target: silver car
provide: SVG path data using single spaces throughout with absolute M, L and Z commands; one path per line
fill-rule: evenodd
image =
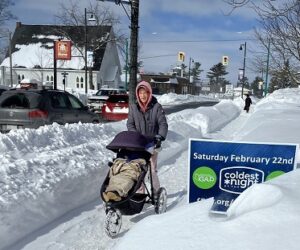
M 3 92 L 3 93 L 0 97 L 0 132 L 8 132 L 13 129 L 28 128 L 37 128 L 43 125 L 50 124 L 55 122 L 59 124 L 74 123 L 82 122 L 83 123 L 100 123 L 100 116 L 92 112 L 85 106 L 81 102 L 78 98 L 67 92 L 56 90 L 52 90 L 16 89 Z

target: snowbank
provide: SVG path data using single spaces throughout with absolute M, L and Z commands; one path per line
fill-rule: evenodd
M 8 134 L 0 134 L 0 151 L 3 156 L 0 160 L 0 212 L 0 244 L 0 248 L 9 245 L 60 216 L 68 211 L 95 199 L 99 196 L 99 189 L 102 182 L 107 173 L 107 162 L 114 156 L 105 147 L 119 131 L 126 130 L 126 123 L 123 121 L 115 123 L 108 123 L 99 125 L 91 124 L 76 124 L 61 126 L 57 124 L 42 127 L 36 130 L 30 129 L 12 131 Z M 164 156 L 165 160 L 171 159 L 187 148 L 188 140 L 191 136 L 195 138 L 200 138 L 208 132 L 219 128 L 239 115 L 240 108 L 230 101 L 224 101 L 213 107 L 200 108 L 192 110 L 179 112 L 168 116 L 169 130 L 168 140 L 164 143 L 165 152 Z

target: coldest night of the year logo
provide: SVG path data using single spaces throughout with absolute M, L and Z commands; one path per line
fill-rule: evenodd
M 249 167 L 243 167 L 236 166 L 234 167 L 230 167 L 224 168 L 220 170 L 219 185 L 220 189 L 227 192 L 239 194 L 252 185 L 256 183 L 260 183 L 264 181 L 264 172 L 261 170 Z

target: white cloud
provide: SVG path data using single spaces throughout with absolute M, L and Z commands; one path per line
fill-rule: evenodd
M 227 68 L 230 74 L 226 77 L 234 82 L 237 80 L 238 68 L 241 68 L 242 55 L 238 50 L 239 44 L 251 37 L 252 27 L 248 24 L 253 22 L 256 16 L 254 11 L 247 7 L 237 9 L 229 17 L 223 14 L 229 12 L 230 7 L 221 0 L 153 0 L 149 1 L 145 0 L 140 2 L 139 29 L 139 39 L 142 43 L 139 57 L 147 57 L 172 54 L 173 56 L 148 58 L 144 60 L 145 71 L 149 71 L 160 72 L 168 70 L 171 66 L 176 64 L 178 51 L 185 51 L 187 60 L 191 57 L 203 64 L 202 68 L 206 71 L 215 64 L 220 62 L 222 55 L 229 55 L 230 62 Z M 62 0 L 45 1 L 31 0 L 16 0 L 15 5 L 12 9 L 20 21 L 26 24 L 47 24 L 55 21 L 53 16 L 58 13 L 60 4 Z M 110 7 L 113 12 L 122 17 L 122 23 L 120 28 L 116 27 L 115 30 L 120 29 L 130 37 L 130 21 L 126 15 L 122 7 L 118 6 L 111 2 L 99 2 L 99 4 L 103 4 Z M 235 42 L 218 41 L 220 42 L 201 42 L 203 40 L 233 40 L 240 39 L 242 40 Z M 90 1 L 78 1 L 83 12 L 88 5 Z M 173 42 L 181 40 L 192 41 L 198 41 L 200 42 L 178 43 Z M 151 43 L 148 41 L 174 41 L 167 43 Z M 167 18 L 171 16 L 177 17 L 171 21 Z M 129 6 L 125 6 L 129 14 L 130 16 L 130 10 Z M 206 76 L 206 72 L 202 72 L 202 77 Z M 247 26 L 239 26 L 242 22 Z M 97 0 L 92 0 L 91 3 L 95 3 Z M 249 52 L 248 56 L 250 59 L 251 55 Z M 68 0 L 63 2 L 67 4 Z M 159 18 L 156 17 L 159 12 Z

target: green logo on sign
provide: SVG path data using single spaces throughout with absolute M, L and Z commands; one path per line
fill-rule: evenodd
M 285 172 L 280 170 L 276 170 L 278 171 L 274 171 L 269 174 L 266 179 L 266 181 L 270 180 L 283 174 L 285 174 Z
M 211 168 L 203 166 L 204 167 L 200 167 L 195 170 L 192 177 L 193 181 L 193 182 L 198 188 L 203 189 L 209 189 L 213 187 L 216 183 L 217 181 L 217 177 L 215 172 Z

